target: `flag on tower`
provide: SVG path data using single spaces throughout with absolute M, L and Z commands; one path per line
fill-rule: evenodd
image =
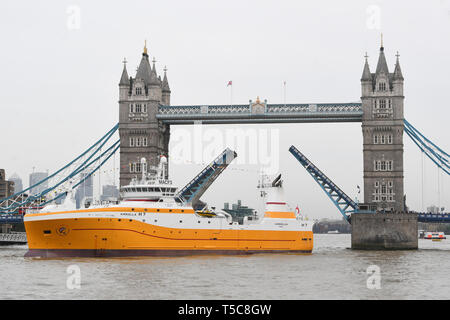
M 228 81 L 227 87 L 231 85 L 232 85 L 232 81 L 230 81 L 232 80 Z
M 298 204 L 296 208 L 295 211 L 296 209 L 296 214 L 299 215 L 300 213 L 300 211 L 298 206 Z

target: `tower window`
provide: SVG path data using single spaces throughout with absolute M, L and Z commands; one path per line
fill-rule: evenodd
M 142 138 L 138 137 L 136 139 L 136 147 L 140 147 L 141 145 L 141 139 Z
M 379 101 L 379 105 L 380 109 L 386 109 L 386 100 L 384 99 L 382 99 Z
M 135 112 L 137 113 L 141 113 L 142 111 L 142 105 L 140 104 L 136 104 L 135 107 Z
M 149 146 L 148 145 L 147 137 L 143 137 L 143 146 L 145 147 Z
M 391 159 L 390 161 L 386 161 L 387 163 L 387 171 L 392 171 L 393 169 L 393 162 Z
M 138 95 L 142 95 L 142 88 L 140 87 L 136 87 L 135 90 L 135 94 Z
M 132 137 L 130 139 L 130 147 L 134 147 L 135 143 L 135 139 L 136 138 Z
M 390 133 L 387 137 L 388 139 L 388 144 L 392 144 L 393 142 L 393 137 Z
M 134 105 L 132 104 L 130 104 L 130 111 L 128 112 L 133 113 L 134 113 Z
M 380 82 L 378 86 L 379 91 L 386 91 L 386 83 L 384 82 Z
M 379 142 L 378 135 L 374 135 L 373 138 L 373 140 L 374 144 L 378 144 Z
M 143 107 L 143 113 L 147 113 L 147 104 L 144 104 Z

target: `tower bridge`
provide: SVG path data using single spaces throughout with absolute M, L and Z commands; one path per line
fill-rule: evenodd
M 404 80 L 400 66 L 398 53 L 393 73 L 389 72 L 382 44 L 375 72 L 371 72 L 366 54 L 361 80 L 361 96 L 359 102 L 278 104 L 270 104 L 257 98 L 247 104 L 233 105 L 187 105 L 171 106 L 170 101 L 171 91 L 165 67 L 162 79 L 157 73 L 154 58 L 151 67 L 146 45 L 135 77 L 129 77 L 125 61 L 119 83 L 119 123 L 85 152 L 46 179 L 50 179 L 58 174 L 63 177 L 40 194 L 28 195 L 25 190 L 0 201 L 0 213 L 3 220 L 16 221 L 18 216 L 12 215 L 26 206 L 42 206 L 67 194 L 55 192 L 57 187 L 69 181 L 73 190 L 97 170 L 120 148 L 120 185 L 127 185 L 134 176 L 144 171 L 139 160 L 145 158 L 150 165 L 157 165 L 160 155 L 169 155 L 170 126 L 188 124 L 232 124 L 361 122 L 363 143 L 364 202 L 360 204 L 353 201 L 332 181 L 294 146 L 289 150 L 311 175 L 352 225 L 352 248 L 394 249 L 417 248 L 417 222 L 450 222 L 450 214 L 430 215 L 405 212 L 407 208 L 404 199 L 403 132 L 407 134 L 420 149 L 427 156 L 444 172 L 450 175 L 450 155 L 429 140 L 404 118 L 404 97 L 403 88 Z M 225 166 L 214 162 L 212 166 L 204 169 L 187 187 L 184 196 L 199 201 L 198 196 Z M 104 151 L 100 151 L 117 129 L 121 139 Z M 71 181 L 82 172 L 89 172 L 76 181 Z M 388 215 L 369 214 L 376 212 L 392 212 Z M 51 192 L 57 193 L 54 197 L 44 198 Z
M 168 148 L 170 137 L 170 126 L 175 125 L 201 123 L 206 124 L 293 123 L 352 122 L 361 122 L 363 137 L 364 187 L 364 202 L 374 204 L 378 209 L 404 211 L 403 134 L 404 121 L 403 104 L 403 84 L 404 80 L 400 66 L 398 53 L 393 73 L 389 72 L 382 44 L 375 72 L 371 73 L 366 54 L 361 80 L 361 95 L 360 102 L 281 104 L 270 104 L 257 98 L 255 102 L 250 100 L 248 104 L 234 105 L 188 105 L 174 106 L 170 105 L 170 90 L 166 67 L 162 78 L 156 74 L 155 58 L 151 67 L 146 45 L 134 79 L 129 77 L 125 63 L 119 85 L 120 179 L 120 184 L 125 185 L 131 180 L 138 166 L 137 159 L 146 158 L 151 163 L 157 161 L 160 154 L 168 155 Z

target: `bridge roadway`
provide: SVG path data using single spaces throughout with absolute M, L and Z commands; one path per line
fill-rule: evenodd
M 257 102 L 252 104 L 251 100 L 248 105 L 196 105 L 174 106 L 160 106 L 156 118 L 166 124 L 194 124 L 200 121 L 204 124 L 238 124 L 261 123 L 301 123 L 332 122 L 361 122 L 363 113 L 362 107 L 362 103 L 330 103 L 308 104 L 270 104 Z
M 450 213 L 418 213 L 418 222 L 433 223 L 450 223 Z M 6 223 L 23 223 L 23 215 L 21 214 L 0 214 L 0 225 Z

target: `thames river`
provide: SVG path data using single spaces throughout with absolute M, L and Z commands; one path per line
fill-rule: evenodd
M 28 246 L 0 246 L 0 299 L 277 299 L 450 299 L 450 239 L 437 242 L 419 239 L 419 251 L 355 251 L 350 249 L 350 234 L 316 234 L 313 254 L 308 255 L 286 254 L 270 254 L 235 256 L 207 256 L 164 258 L 95 258 L 45 259 L 23 258 Z

